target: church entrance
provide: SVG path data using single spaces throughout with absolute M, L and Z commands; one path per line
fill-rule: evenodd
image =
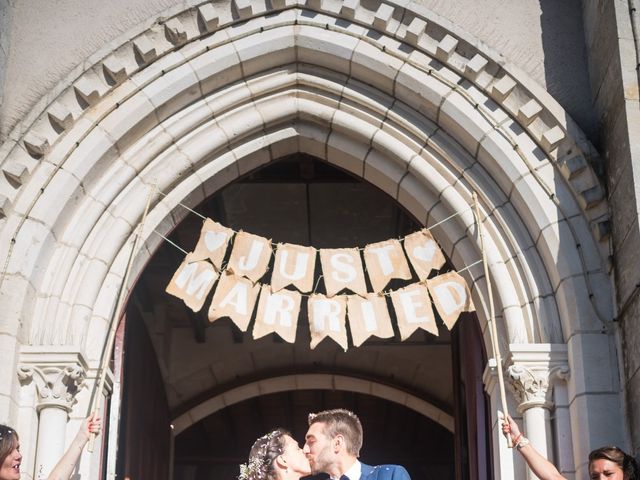
M 308 413 L 330 408 L 349 408 L 361 417 L 365 434 L 361 460 L 370 464 L 397 463 L 404 465 L 414 478 L 487 478 L 489 463 L 485 397 L 482 384 L 482 368 L 486 361 L 475 314 L 464 314 L 450 333 L 438 317 L 438 336 L 419 330 L 402 342 L 396 327 L 393 339 L 370 338 L 358 348 L 351 344 L 346 352 L 328 337 L 311 350 L 309 324 L 305 309 L 301 310 L 295 342 L 289 344 L 274 333 L 254 341 L 250 327 L 243 333 L 228 317 L 209 323 L 206 306 L 196 314 L 164 290 L 185 255 L 178 248 L 190 251 L 195 247 L 202 224 L 201 214 L 237 231 L 243 230 L 278 241 L 322 248 L 359 247 L 390 238 L 400 238 L 423 227 L 394 200 L 372 185 L 308 155 L 295 154 L 256 170 L 212 195 L 188 214 L 149 260 L 128 304 L 125 336 L 123 390 L 118 472 L 123 477 L 147 478 L 145 471 L 163 472 L 159 465 L 165 464 L 175 480 L 235 478 L 255 439 L 274 427 L 285 427 L 303 444 Z M 316 271 L 316 291 L 322 291 L 322 280 Z M 448 262 L 440 271 L 453 270 Z M 401 286 L 400 281 L 392 281 L 391 288 Z M 143 429 L 147 438 L 136 438 Z M 142 446 L 131 449 L 130 441 Z

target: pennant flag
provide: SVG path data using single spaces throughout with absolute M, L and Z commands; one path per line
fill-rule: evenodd
M 345 296 L 337 296 L 330 298 L 323 295 L 311 295 L 308 301 L 308 313 L 311 336 L 310 348 L 313 349 L 326 337 L 330 337 L 335 341 L 346 351 L 348 347 L 348 343 L 346 329 L 346 309 L 347 305 Z
M 255 283 L 263 276 L 267 269 L 272 252 L 271 247 L 271 241 L 259 236 L 240 231 L 236 236 L 227 269 L 238 275 L 248 278 Z
M 363 268 L 359 252 L 357 248 L 349 249 L 321 249 L 320 252 L 321 263 L 327 296 L 332 297 L 341 291 L 346 288 L 355 293 L 361 296 L 365 296 L 367 292 Z
M 374 292 L 381 292 L 387 285 L 391 279 L 396 278 L 408 280 L 412 276 L 400 242 L 394 238 L 383 242 L 367 245 L 364 250 L 364 257 L 368 275 L 372 285 Z
M 400 290 L 390 293 L 394 307 L 401 336 L 401 340 L 405 340 L 419 328 L 427 331 L 437 336 L 438 332 L 431 304 L 426 286 L 419 284 L 414 284 Z
M 450 331 L 454 326 L 461 312 L 470 312 L 475 310 L 468 287 L 464 279 L 456 272 L 449 272 L 427 280 L 428 288 L 436 308 L 444 323 Z
M 207 296 L 218 276 L 213 266 L 208 261 L 200 261 L 192 262 L 189 253 L 183 262 L 175 273 L 166 289 L 166 292 L 183 300 L 188 307 L 197 312 L 202 308 Z
M 424 229 L 405 237 L 404 242 L 404 248 L 410 261 L 420 280 L 425 280 L 433 269 L 438 270 L 445 264 L 445 257 L 431 234 L 428 230 Z
M 260 338 L 270 333 L 276 333 L 287 342 L 294 343 L 295 341 L 298 317 L 300 309 L 301 296 L 297 291 L 283 290 L 273 294 L 269 285 L 262 285 L 259 298 L 257 315 L 253 331 L 253 339 Z
M 290 285 L 295 286 L 300 291 L 304 293 L 308 293 L 312 291 L 316 256 L 316 250 L 312 247 L 306 247 L 290 244 L 278 244 L 275 257 L 274 268 L 271 281 L 272 292 L 276 292 Z
M 208 318 L 211 323 L 222 317 L 228 317 L 244 332 L 246 331 L 251 319 L 260 288 L 260 285 L 254 285 L 250 280 L 234 275 L 226 270 L 221 276 L 215 291 L 208 313 Z
M 358 347 L 363 343 L 371 336 L 375 336 L 381 338 L 389 338 L 394 336 L 391 320 L 388 311 L 386 301 L 383 295 L 373 294 L 369 294 L 364 298 L 354 295 L 348 296 L 347 305 L 347 313 L 354 346 Z
M 218 272 L 220 272 L 222 263 L 230 240 L 233 237 L 234 231 L 212 220 L 207 218 L 204 222 L 200 235 L 200 237 L 195 249 L 192 254 L 192 260 L 196 261 L 208 259 L 212 262 Z

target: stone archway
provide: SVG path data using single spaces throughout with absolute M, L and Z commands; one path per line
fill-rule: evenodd
M 10 334 L 3 347 L 15 352 L 18 345 L 60 345 L 83 354 L 94 367 L 126 263 L 128 242 L 145 206 L 148 186 L 154 184 L 167 195 L 155 198 L 144 234 L 145 245 L 135 256 L 134 273 L 139 273 L 160 240 L 151 231 L 167 232 L 182 219 L 176 204 L 194 205 L 243 173 L 283 155 L 298 152 L 312 154 L 349 171 L 380 187 L 428 226 L 457 213 L 456 219 L 436 228 L 435 234 L 458 269 L 479 259 L 479 246 L 469 205 L 472 191 L 477 191 L 486 220 L 488 255 L 504 344 L 569 344 L 571 372 L 567 396 L 571 424 L 588 424 L 581 415 L 618 402 L 616 385 L 587 386 L 587 377 L 601 372 L 607 379 L 615 358 L 602 362 L 584 355 L 585 348 L 607 350 L 612 339 L 601 335 L 612 316 L 609 278 L 606 271 L 606 209 L 599 184 L 588 163 L 594 151 L 554 101 L 497 55 L 417 5 L 310 2 L 274 2 L 268 9 L 263 2 L 236 1 L 229 5 L 207 4 L 170 14 L 163 23 L 144 30 L 105 55 L 61 89 L 56 99 L 34 112 L 2 150 L 2 210 L 3 302 Z M 483 331 L 487 324 L 486 285 L 480 272 L 467 271 Z M 604 440 L 605 429 L 595 424 L 574 439 L 577 459 L 594 443 Z M 548 376 L 551 365 L 534 349 L 522 348 L 526 353 L 512 358 Z M 12 379 L 1 393 L 9 399 L 17 381 Z

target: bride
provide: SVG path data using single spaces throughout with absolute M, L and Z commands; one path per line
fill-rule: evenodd
M 310 467 L 309 462 L 299 445 L 288 432 L 282 429 L 276 429 L 256 440 L 250 452 L 248 463 L 240 466 L 239 480 L 297 480 L 310 474 Z

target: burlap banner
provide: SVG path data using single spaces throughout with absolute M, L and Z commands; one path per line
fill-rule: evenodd
M 345 289 L 362 296 L 365 296 L 367 292 L 364 274 L 360 254 L 357 248 L 349 249 L 320 249 L 320 256 L 324 282 L 327 296 L 332 297 L 341 291 Z
M 390 294 L 396 314 L 401 340 L 405 340 L 419 328 L 438 336 L 438 331 L 428 293 L 427 287 L 421 284 L 413 284 Z
M 330 298 L 323 295 L 310 295 L 308 302 L 308 313 L 311 336 L 310 348 L 314 349 L 324 338 L 329 337 L 336 341 L 346 352 L 348 345 L 346 326 L 346 318 L 347 304 L 345 296 L 337 296 Z
M 382 242 L 367 245 L 364 250 L 364 257 L 369 279 L 372 285 L 374 292 L 381 292 L 393 278 L 408 280 L 412 277 L 409 267 L 400 243 L 398 240 L 393 239 Z
M 306 247 L 290 244 L 278 244 L 275 257 L 274 268 L 271 281 L 272 292 L 276 292 L 290 285 L 295 286 L 300 291 L 304 293 L 312 292 L 315 269 L 316 251 L 313 247 Z
M 394 332 L 388 310 L 385 297 L 377 294 L 368 294 L 365 298 L 355 295 L 348 296 L 347 305 L 347 313 L 353 344 L 357 347 L 361 345 L 371 336 L 375 336 L 381 338 L 390 338 L 394 336 Z
M 445 257 L 430 233 L 425 229 L 403 238 L 403 242 L 393 239 L 368 245 L 364 248 L 364 260 L 373 292 L 368 292 L 362 259 L 358 248 L 320 249 L 320 262 L 326 295 L 314 294 L 309 296 L 307 312 L 310 328 L 312 350 L 325 338 L 330 337 L 344 349 L 348 349 L 347 320 L 354 346 L 360 346 L 370 337 L 389 338 L 395 336 L 386 299 L 382 291 L 392 279 L 411 280 L 410 264 L 421 281 L 389 293 L 395 313 L 401 340 L 405 340 L 419 328 L 438 336 L 432 303 L 448 329 L 453 328 L 460 314 L 474 309 L 469 290 L 463 278 L 456 271 L 428 278 L 433 270 L 439 270 L 445 263 Z M 256 339 L 275 332 L 289 343 L 295 342 L 302 293 L 314 292 L 316 253 L 315 248 L 289 244 L 277 244 L 270 285 L 261 285 L 257 283 L 267 272 L 273 251 L 271 240 L 244 232 L 238 233 L 211 220 L 205 219 L 195 251 L 188 254 L 165 289 L 168 293 L 182 299 L 188 307 L 197 312 L 202 308 L 210 291 L 219 278 L 207 315 L 211 322 L 227 316 L 243 331 L 247 332 L 258 303 L 252 335 Z M 227 268 L 222 267 L 227 250 L 233 241 Z M 337 295 L 346 290 L 356 295 Z M 290 285 L 300 291 L 287 290 Z
M 259 236 L 240 231 L 236 236 L 227 269 L 238 275 L 248 278 L 255 283 L 265 274 L 272 254 L 271 241 Z
M 260 286 L 243 277 L 238 276 L 229 272 L 223 272 L 216 288 L 208 313 L 208 318 L 211 323 L 220 318 L 228 317 L 236 324 L 241 331 L 245 332 L 247 329 L 252 317 L 256 301 L 260 290 Z
M 461 312 L 469 312 L 475 310 L 468 287 L 464 279 L 456 272 L 449 272 L 427 280 L 428 288 L 438 313 L 449 330 L 454 326 Z
M 229 242 L 234 234 L 233 230 L 229 229 L 210 219 L 206 219 L 203 224 L 199 240 L 191 256 L 193 261 L 209 259 L 219 273 Z
M 296 335 L 297 323 L 300 310 L 301 296 L 298 292 L 287 290 L 282 290 L 276 293 L 271 292 L 271 286 L 262 284 L 253 333 L 253 339 L 260 338 L 270 333 L 276 333 L 287 342 L 294 343 Z
M 426 280 L 432 270 L 439 270 L 445 263 L 445 258 L 436 242 L 428 230 L 424 229 L 404 237 L 404 248 L 410 261 L 420 280 Z
M 213 266 L 208 261 L 191 261 L 189 254 L 187 256 L 174 275 L 166 289 L 166 292 L 183 300 L 185 304 L 195 312 L 197 312 L 202 308 L 207 296 L 218 276 Z

